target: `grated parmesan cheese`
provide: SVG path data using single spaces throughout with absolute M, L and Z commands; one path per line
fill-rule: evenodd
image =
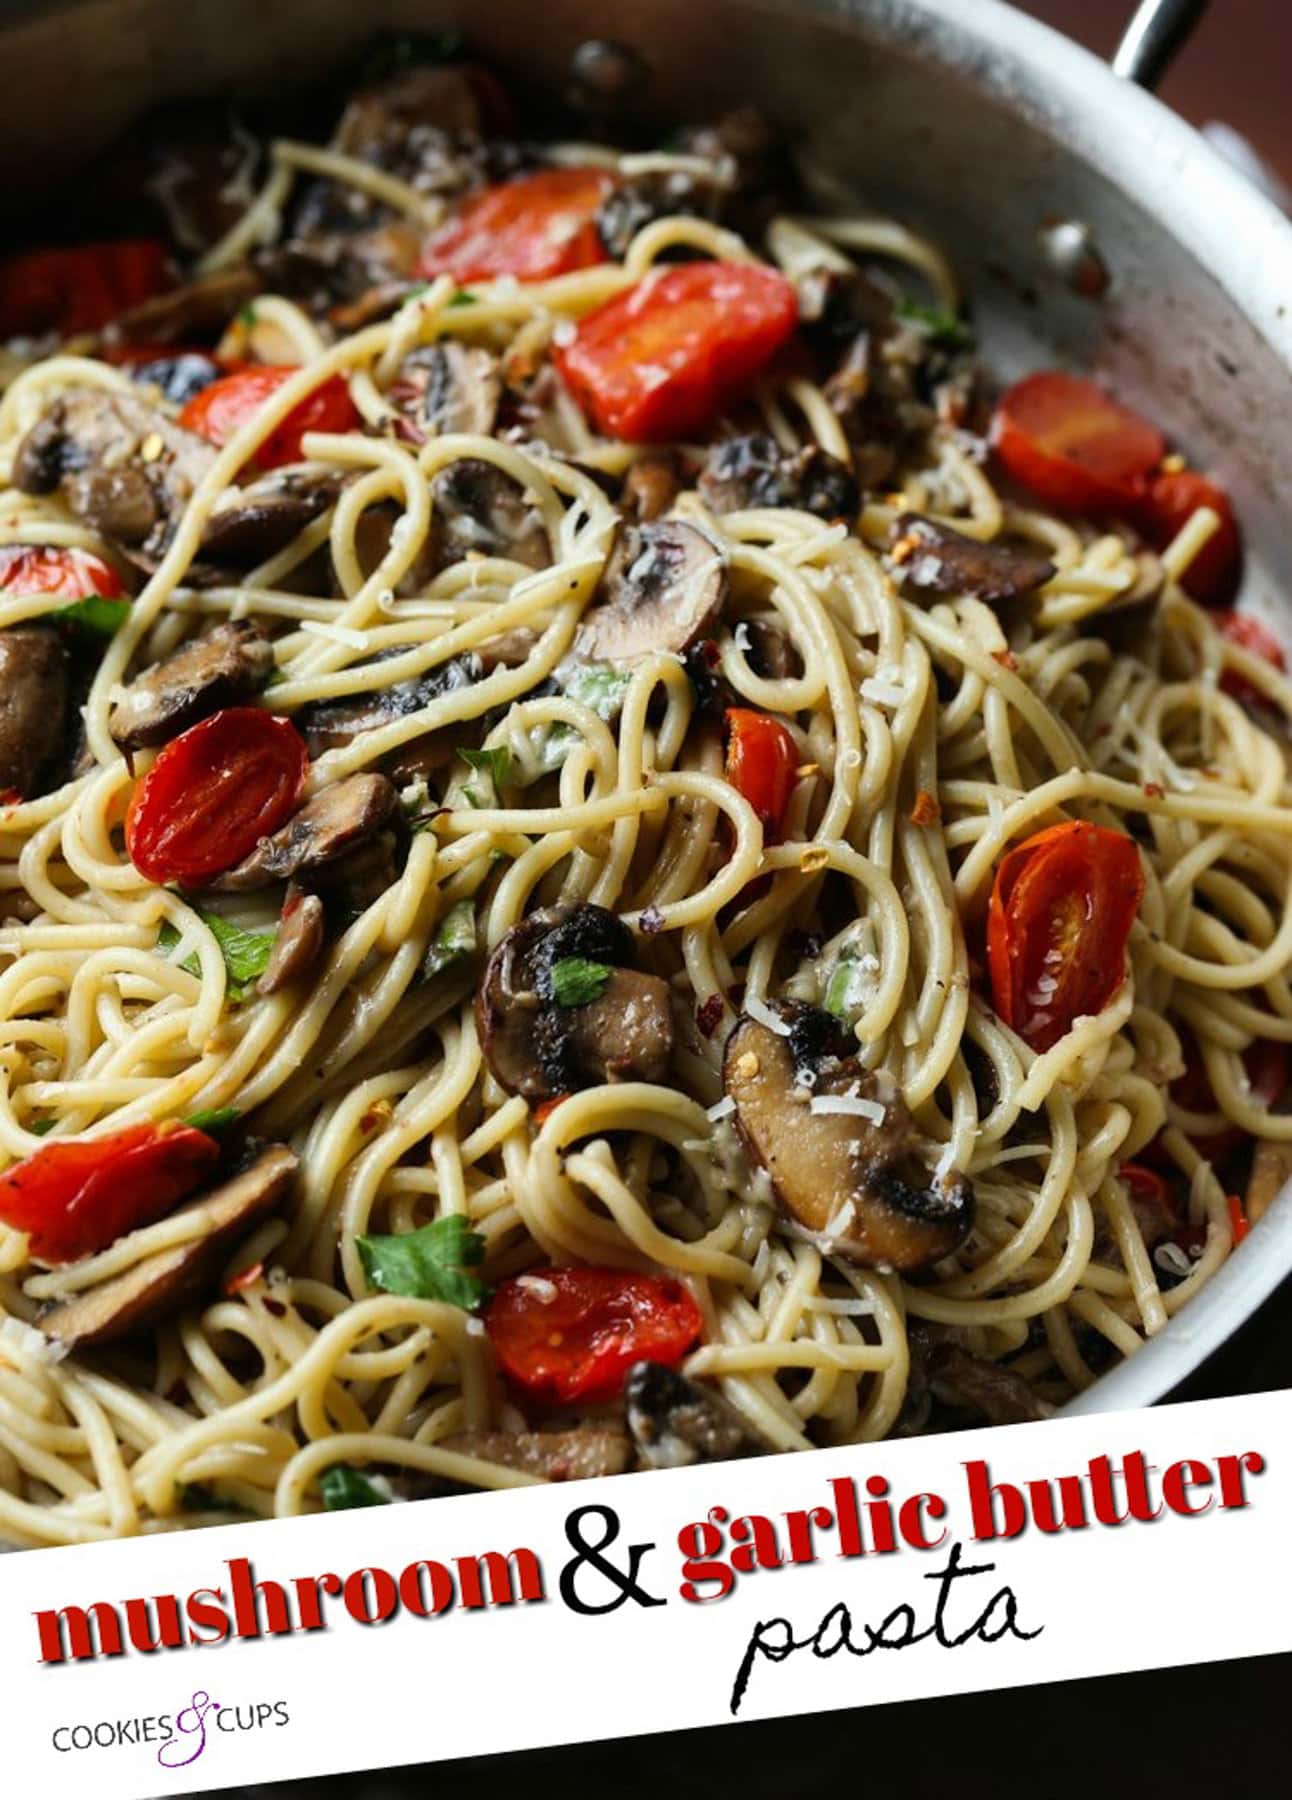
M 763 1001 L 752 995 L 746 995 L 744 1002 L 744 1011 L 752 1018 L 779 1036 L 788 1037 L 791 1032 L 791 1027 Z
M 862 698 L 878 704 L 899 707 L 906 697 L 904 689 L 892 683 L 886 682 L 871 676 L 861 683 L 860 692 Z
M 728 1116 L 735 1111 L 735 1099 L 729 1095 L 724 1097 L 706 1110 L 706 1115 L 710 1121 L 716 1122 Z
M 517 1285 L 532 1293 L 541 1304 L 550 1304 L 558 1297 L 558 1290 L 555 1284 L 545 1278 L 531 1274 L 523 1274 L 517 1278 Z
M 69 1354 L 69 1346 L 47 1337 L 38 1329 L 10 1315 L 0 1322 L 0 1352 L 7 1347 L 16 1354 L 30 1361 L 47 1365 L 57 1364 Z
M 886 1107 L 882 1104 L 864 1097 L 847 1094 L 833 1095 L 814 1095 L 809 1104 L 809 1111 L 815 1115 L 841 1115 L 861 1117 L 876 1125 L 882 1124 L 886 1116 Z

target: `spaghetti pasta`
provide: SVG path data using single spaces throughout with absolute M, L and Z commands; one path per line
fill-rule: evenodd
M 24 1230 L 0 1225 L 0 1539 L 60 1544 L 317 1506 L 325 1469 L 351 1462 L 413 1485 L 504 1487 L 536 1478 L 496 1443 L 535 1424 L 468 1306 L 374 1286 L 362 1246 L 456 1219 L 480 1240 L 481 1276 L 493 1284 L 555 1265 L 652 1272 L 683 1285 L 703 1325 L 680 1370 L 721 1395 L 754 1440 L 778 1451 L 860 1441 L 1017 1403 L 1052 1408 L 1158 1333 L 1232 1252 L 1224 1157 L 1292 1138 L 1292 1120 L 1252 1076 L 1252 1047 L 1292 1042 L 1292 810 L 1284 730 L 1292 686 L 1182 586 L 1220 521 L 1202 508 L 1157 559 L 1132 529 L 1038 505 L 1005 480 L 951 400 L 900 441 L 878 479 L 827 382 L 805 357 L 770 360 L 717 413 L 708 442 L 756 433 L 786 459 L 819 453 L 865 492 L 835 516 L 766 496 L 720 510 L 698 471 L 708 443 L 681 441 L 664 517 L 699 534 L 725 573 L 706 672 L 736 707 L 777 718 L 792 744 L 791 793 L 775 826 L 733 780 L 692 663 L 665 642 L 617 662 L 586 650 L 629 510 L 622 491 L 656 452 L 598 432 L 551 368 L 583 321 L 662 271 L 714 263 L 871 281 L 892 302 L 895 268 L 950 317 L 959 297 L 940 250 L 887 218 L 781 215 L 759 236 L 679 210 L 641 223 L 619 255 L 529 281 L 405 283 L 386 314 L 347 331 L 283 294 L 256 303 L 295 363 L 282 383 L 210 457 L 101 658 L 84 702 L 86 755 L 69 779 L 7 805 L 0 834 L 0 1150 L 12 1166 L 66 1141 L 234 1110 L 240 1131 L 289 1144 L 300 1162 L 293 1193 L 225 1252 L 220 1279 L 133 1341 L 71 1350 L 41 1329 L 48 1312 L 202 1236 L 204 1214 L 174 1210 L 66 1265 L 41 1265 Z M 268 941 L 282 888 L 207 897 L 146 879 L 131 862 L 122 822 L 155 743 L 124 760 L 112 729 L 125 682 L 213 626 L 243 620 L 272 639 L 273 682 L 259 704 L 297 723 L 378 696 L 372 721 L 314 752 L 304 802 L 363 772 L 396 770 L 405 840 L 378 891 L 359 898 L 301 977 L 259 994 L 230 965 L 228 928 Z M 891 1079 L 925 1184 L 972 1183 L 973 1226 L 930 1266 L 908 1270 L 849 1251 L 846 1225 L 809 1231 L 778 1198 L 725 1094 L 724 1047 L 738 1019 L 789 1018 L 795 1006 L 826 1010 L 847 1032 L 858 1079 Z M 590 905 L 617 916 L 672 1013 L 671 1053 L 657 1076 L 589 1080 L 543 1111 L 499 1082 L 473 1001 L 486 957 L 537 910 Z M 1144 892 L 1106 1002 L 1038 1049 L 1006 1021 L 984 968 L 986 915 L 1003 857 L 1049 828 L 1079 822 L 1134 841 Z M 137 395 L 128 368 L 58 350 L 19 372 L 0 401 L 0 543 L 89 549 L 131 575 L 120 541 L 18 478 L 28 436 L 68 394 Z M 251 567 L 203 573 L 204 543 L 275 430 L 337 377 L 354 403 L 353 429 L 307 433 L 296 474 L 327 502 Z M 277 143 L 263 190 L 201 266 L 220 271 L 276 237 L 307 174 L 426 231 L 451 201 L 341 149 Z M 510 428 L 408 431 L 403 387 L 420 356 L 448 345 L 516 383 L 526 397 Z M 1034 591 L 1000 605 L 971 580 L 911 585 L 910 517 L 1049 565 Z M 489 539 L 432 567 L 446 475 L 466 466 L 522 496 L 527 552 Z M 644 157 L 570 143 L 546 155 L 631 180 L 735 182 L 731 169 L 706 155 Z M 1166 1226 L 1124 1171 L 1148 1156 L 1181 1202 Z M 63 598 L 4 591 L 0 631 L 49 621 Z M 927 353 L 934 328 L 916 318 L 896 327 L 902 355 Z

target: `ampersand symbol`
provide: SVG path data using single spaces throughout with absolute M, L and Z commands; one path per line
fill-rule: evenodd
M 200 1756 L 206 1745 L 206 1715 L 219 1706 L 205 1691 L 198 1691 L 192 1697 L 192 1703 L 177 1714 L 175 1722 L 178 1733 L 188 1736 L 196 1734 L 197 1742 L 187 1755 L 179 1754 L 185 1747 L 174 1734 L 158 1749 L 157 1760 L 162 1766 L 173 1769 L 187 1766 Z
M 571 1609 L 584 1615 L 602 1615 L 614 1611 L 630 1598 L 643 1607 L 668 1604 L 665 1598 L 653 1596 L 638 1584 L 637 1576 L 642 1557 L 655 1546 L 649 1543 L 626 1546 L 629 1560 L 626 1573 L 602 1554 L 618 1538 L 620 1523 L 617 1513 L 608 1506 L 588 1505 L 571 1512 L 565 1523 L 566 1538 L 578 1553 L 561 1572 L 559 1584 L 562 1600 Z M 617 1590 L 617 1597 L 592 1605 L 578 1597 L 578 1572 L 588 1563 Z M 595 1543 L 584 1537 L 583 1521 L 593 1515 L 600 1521 L 601 1535 Z

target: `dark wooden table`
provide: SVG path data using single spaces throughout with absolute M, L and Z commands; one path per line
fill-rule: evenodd
M 1112 1800 L 1170 1793 L 1177 1800 L 1239 1800 L 1285 1780 L 1290 1655 L 887 1706 L 806 1718 L 489 1758 L 487 1730 L 482 1730 L 481 1758 L 421 1769 L 254 1790 L 270 1800 L 413 1800 L 413 1795 L 494 1800 L 544 1789 L 626 1800 L 712 1800 L 839 1800 L 854 1793 L 908 1800 L 960 1800 L 983 1793 L 999 1800 Z M 1292 60 L 1292 0 L 1214 0 L 1210 15 L 1168 79 L 1162 96 L 1198 125 L 1219 119 L 1241 131 L 1292 187 L 1292 132 L 1288 128 L 1288 78 Z M 1201 1398 L 1292 1387 L 1292 1287 L 1291 1283 L 1175 1397 Z M 1109 55 L 1132 8 L 1130 0 L 1035 0 L 1024 8 L 1071 33 L 1101 55 Z M 1134 1628 L 1107 1598 L 1110 1634 Z M 427 1730 L 434 1733 L 434 1685 L 428 1674 Z M 642 1716 L 650 1717 L 650 1691 L 642 1691 Z M 660 1690 L 674 1677 L 660 1670 Z

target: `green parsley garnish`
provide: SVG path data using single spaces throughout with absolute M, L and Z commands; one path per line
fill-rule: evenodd
M 474 905 L 471 900 L 464 900 L 453 905 L 444 916 L 428 948 L 423 964 L 423 976 L 428 979 L 459 960 L 474 953 L 477 947 L 477 938 Z
M 571 957 L 556 961 L 550 972 L 552 995 L 560 1006 L 575 1007 L 587 1004 L 600 996 L 609 980 L 612 971 L 607 964 L 578 957 Z
M 483 1261 L 486 1247 L 483 1236 L 471 1230 L 462 1214 L 447 1214 L 414 1232 L 387 1236 L 357 1236 L 356 1243 L 369 1284 L 388 1293 L 441 1301 L 471 1312 L 487 1294 L 486 1284 L 474 1271 Z
M 335 1464 L 324 1471 L 319 1480 L 319 1487 L 326 1511 L 334 1511 L 388 1504 L 388 1499 L 368 1477 L 346 1464 Z
M 897 304 L 897 316 L 921 326 L 935 346 L 948 350 L 970 350 L 976 345 L 976 335 L 971 325 L 950 311 L 925 305 L 904 296 Z
M 187 1118 L 184 1123 L 213 1137 L 220 1137 L 237 1123 L 242 1115 L 234 1106 L 214 1109 L 200 1110 Z
M 243 1001 L 267 966 L 275 938 L 274 932 L 247 931 L 230 923 L 219 914 L 197 907 L 198 915 L 213 933 L 221 950 L 228 974 L 227 997 L 232 1005 Z M 172 950 L 180 941 L 180 934 L 168 920 L 159 929 L 158 949 Z M 200 971 L 199 960 L 195 951 L 179 965 L 196 976 Z
M 94 637 L 109 641 L 114 636 L 129 615 L 132 603 L 127 597 L 109 598 L 92 593 L 59 609 L 55 616 L 61 622 Z

